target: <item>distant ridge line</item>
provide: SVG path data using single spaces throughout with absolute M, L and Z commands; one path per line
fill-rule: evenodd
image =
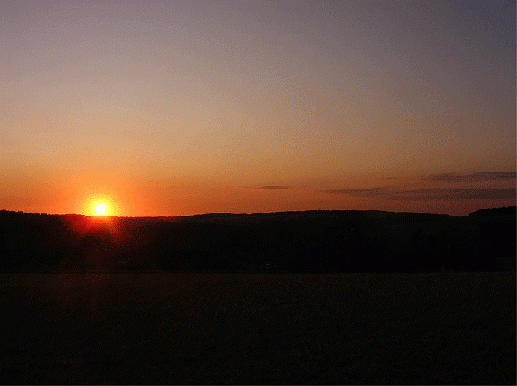
M 174 216 L 161 215 L 159 216 L 106 216 L 106 218 L 115 218 L 156 219 L 194 220 L 231 218 L 242 217 L 265 217 L 285 215 L 292 217 L 293 216 L 335 214 L 335 215 L 344 214 L 364 214 L 372 217 L 401 216 L 412 216 L 445 217 L 467 217 L 465 216 L 457 216 L 439 213 L 417 212 L 397 212 L 378 210 L 359 210 L 355 209 L 333 210 L 315 209 L 317 210 L 265 212 L 245 213 L 215 212 L 183 216 L 182 215 Z M 486 208 L 477 210 L 468 214 L 468 216 L 491 216 L 516 215 L 517 211 L 517 206 L 507 206 L 509 207 Z M 0 212 L 34 215 L 43 215 L 65 217 L 72 217 L 95 218 L 98 216 L 69 213 L 65 214 L 37 213 L 1 209 Z
M 516 215 L 517 210 L 517 206 L 511 206 L 507 207 L 492 208 L 484 209 L 478 209 L 477 211 L 469 213 L 469 217 L 475 216 L 473 217 L 480 216 L 503 216 Z

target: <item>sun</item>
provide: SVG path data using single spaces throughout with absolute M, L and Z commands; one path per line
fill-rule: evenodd
M 122 211 L 117 201 L 110 195 L 102 193 L 95 193 L 93 194 L 89 194 L 83 202 L 79 213 L 88 216 L 102 217 L 106 219 L 116 216 L 120 216 Z
M 95 215 L 97 216 L 101 216 L 105 214 L 106 212 L 106 204 L 102 203 L 97 203 L 95 207 Z

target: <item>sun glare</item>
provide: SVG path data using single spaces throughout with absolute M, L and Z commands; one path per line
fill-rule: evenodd
M 106 210 L 106 205 L 102 203 L 98 203 L 95 208 L 95 213 L 97 216 L 101 216 L 105 214 Z
M 105 194 L 92 194 L 83 202 L 82 207 L 80 213 L 89 216 L 103 217 L 120 216 L 120 208 L 111 197 Z

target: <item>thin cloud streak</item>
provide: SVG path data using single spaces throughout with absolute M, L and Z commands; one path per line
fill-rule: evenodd
M 425 181 L 448 182 L 452 183 L 465 182 L 476 182 L 497 181 L 516 180 L 516 172 L 477 172 L 470 174 L 463 174 L 445 173 L 428 176 L 424 178 Z
M 260 190 L 286 190 L 292 188 L 288 186 L 262 186 L 260 187 L 256 187 L 253 189 Z
M 429 200 L 457 200 L 482 199 L 487 200 L 512 199 L 516 199 L 516 189 L 512 188 L 469 188 L 465 189 L 457 188 L 440 188 L 420 189 L 396 191 L 396 190 L 384 188 L 373 188 L 371 189 L 337 189 L 325 190 L 326 193 L 347 195 L 355 197 L 370 198 L 381 198 L 387 200 L 406 200 L 410 201 Z
M 354 196 L 359 197 L 386 195 L 389 192 L 385 189 L 381 188 L 372 188 L 368 189 L 332 189 L 324 190 L 324 192 L 332 194 L 341 194 Z
M 462 189 L 440 188 L 438 189 L 419 189 L 401 192 L 392 195 L 386 196 L 387 199 L 400 200 L 472 200 L 488 200 L 511 199 L 516 199 L 516 189 L 510 188 L 497 188 L 493 189 L 489 188 L 476 188 Z

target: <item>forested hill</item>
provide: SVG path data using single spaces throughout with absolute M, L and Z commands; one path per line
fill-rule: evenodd
M 152 270 L 202 272 L 415 272 L 515 270 L 516 240 L 516 207 L 479 210 L 465 217 L 431 214 L 385 212 L 381 211 L 317 211 L 246 214 L 215 213 L 188 217 L 118 217 L 100 218 L 77 215 L 53 215 L 0 211 L 0 272 L 42 272 L 129 271 Z

